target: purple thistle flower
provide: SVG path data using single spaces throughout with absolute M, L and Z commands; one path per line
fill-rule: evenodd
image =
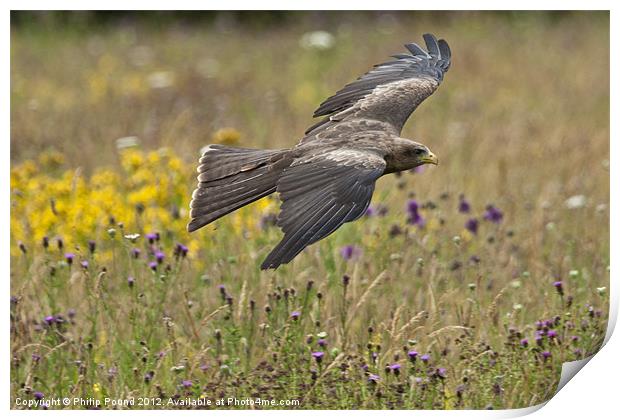
M 410 213 L 415 213 L 418 211 L 419 207 L 417 201 L 412 199 L 407 202 L 407 211 Z
M 301 314 L 299 311 L 294 311 L 291 313 L 291 317 L 293 321 L 297 321 L 299 318 Z
M 417 351 L 413 350 L 412 350 L 408 352 L 408 356 L 410 361 L 413 362 L 415 362 L 419 353 Z
M 150 267 L 152 271 L 156 271 L 157 270 L 157 266 L 158 266 L 157 262 L 153 261 L 151 261 L 148 263 L 149 269 Z
M 547 333 L 547 337 L 551 339 L 553 339 L 557 337 L 557 332 L 554 330 L 549 330 Z
M 182 244 L 180 246 L 181 255 L 182 257 L 186 257 L 189 251 L 189 248 L 186 246 Z
M 463 194 L 462 193 L 459 197 L 459 202 L 458 211 L 461 213 L 469 213 L 471 209 L 470 203 L 466 200 Z
M 429 354 L 425 354 L 423 355 L 422 355 L 420 359 L 425 363 L 428 363 L 429 362 L 431 357 L 430 356 Z
M 52 325 L 56 320 L 57 319 L 53 316 L 49 315 L 44 318 L 45 323 L 48 325 Z
M 42 400 L 44 398 L 44 394 L 42 392 L 38 391 L 35 391 L 33 395 L 36 400 Z
M 152 371 L 148 371 L 144 376 L 144 380 L 147 384 L 149 382 L 153 379 L 154 375 L 154 372 Z
M 46 250 L 49 246 L 49 238 L 46 236 L 45 235 L 42 239 L 42 245 Z
M 354 260 L 360 257 L 362 253 L 362 250 L 358 247 L 354 245 L 347 245 L 343 247 L 342 247 L 340 251 L 342 257 L 345 261 Z
M 73 262 L 73 260 L 75 256 L 75 254 L 71 253 L 66 253 L 65 256 L 66 261 L 70 266 Z
M 316 351 L 318 352 L 312 352 L 312 356 L 315 360 L 317 363 L 321 363 L 324 355 L 324 352 L 320 351 Z
M 437 368 L 434 375 L 440 379 L 445 379 L 447 375 L 447 371 L 446 368 Z
M 163 252 L 158 250 L 159 251 L 156 251 L 154 255 L 158 264 L 162 264 L 164 260 L 165 256 L 165 255 Z
M 380 377 L 378 375 L 374 374 L 369 374 L 368 378 L 368 382 L 372 384 L 377 384 L 380 379 Z
M 113 366 L 108 369 L 108 380 L 112 381 L 114 379 L 118 372 L 118 369 L 114 366 Z
M 365 372 L 366 372 L 370 369 L 369 368 L 368 364 L 365 364 L 361 366 L 361 369 Z
M 572 337 L 570 338 L 572 342 L 576 342 L 579 341 L 579 336 L 573 335 L 574 336 L 570 336 Z
M 140 249 L 137 248 L 133 248 L 131 252 L 134 259 L 138 259 L 141 253 Z
M 365 212 L 365 216 L 370 217 L 375 216 L 377 212 L 374 206 L 370 205 L 369 205 Z
M 40 361 L 41 357 L 39 354 L 35 353 L 33 353 L 31 357 L 32 357 L 32 361 L 35 362 L 35 363 Z
M 182 386 L 185 388 L 189 388 L 193 386 L 193 384 L 191 380 L 183 380 L 182 382 Z
M 222 284 L 221 284 L 217 286 L 223 299 L 225 299 L 227 295 L 226 289 L 224 285 Z
M 96 248 L 96 242 L 93 240 L 89 240 L 88 243 L 88 247 L 91 254 L 95 252 Z
M 563 289 L 563 285 L 562 281 L 555 281 L 553 284 L 553 285 L 556 289 L 557 293 L 561 296 L 563 296 L 564 292 Z
M 543 341 L 543 338 L 541 334 L 537 331 L 535 335 L 535 341 L 538 346 L 541 346 Z
M 419 206 L 416 200 L 408 200 L 407 207 L 408 217 L 407 222 L 410 224 L 417 225 L 422 228 L 425 224 L 425 220 L 419 213 Z
M 521 346 L 524 347 L 528 347 L 529 342 L 527 338 L 523 338 L 520 342 Z
M 399 375 L 401 367 L 401 365 L 397 363 L 390 365 L 390 370 L 397 376 Z
M 135 280 L 133 276 L 129 276 L 127 279 L 127 283 L 129 287 L 133 287 L 135 282 Z
M 174 255 L 178 257 L 186 257 L 188 252 L 188 247 L 178 242 L 175 248 Z
M 64 244 L 62 238 L 58 237 L 57 240 L 57 246 L 59 250 L 62 250 L 64 246 Z
M 324 339 L 322 338 L 318 340 L 317 343 L 320 347 L 325 348 L 327 344 L 327 341 Z
M 549 351 L 543 351 L 541 354 L 543 358 L 543 361 L 547 361 L 547 359 L 551 358 L 552 355 L 551 354 Z
M 76 310 L 72 308 L 68 310 L 67 314 L 69 318 L 74 318 L 76 315 Z
M 376 206 L 376 211 L 378 215 L 378 216 L 382 217 L 387 215 L 389 211 L 388 207 L 380 204 Z
M 503 217 L 503 213 L 497 208 L 492 205 L 488 205 L 484 214 L 484 219 L 490 221 L 494 223 L 500 223 Z
M 573 353 L 576 357 L 580 357 L 584 354 L 583 353 L 581 349 L 575 349 L 573 352 Z
M 87 269 L 89 266 L 89 262 L 86 260 L 82 260 L 80 264 L 81 264 L 82 268 Z
M 376 363 L 377 357 L 378 359 L 378 354 L 375 352 L 373 352 L 371 356 L 374 363 L 375 361 Z
M 153 244 L 156 240 L 158 236 L 156 233 L 147 233 L 145 236 L 149 243 L 149 244 Z
M 470 232 L 477 235 L 479 223 L 477 219 L 475 218 L 470 218 L 470 219 L 466 221 L 465 226 L 466 229 Z

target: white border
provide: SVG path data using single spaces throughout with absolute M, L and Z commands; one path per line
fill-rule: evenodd
M 537 407 L 515 410 L 487 411 L 400 411 L 390 414 L 397 417 L 409 418 L 422 415 L 426 418 L 470 418 L 474 419 L 515 417 L 535 411 L 531 418 L 559 417 L 564 418 L 609 418 L 609 413 L 616 412 L 617 390 L 619 367 L 620 342 L 616 335 L 610 337 L 617 318 L 619 282 L 612 277 L 610 288 L 612 307 L 610 314 L 610 326 L 605 347 L 588 363 L 588 367 L 581 372 L 541 409 Z M 255 9 L 316 10 L 373 10 L 379 3 L 365 0 L 349 1 L 318 0 L 293 3 L 289 1 L 261 1 L 260 8 L 248 1 L 229 0 L 224 3 L 213 4 L 179 0 L 172 3 L 156 0 L 131 2 L 114 0 L 104 2 L 64 1 L 7 1 L 9 8 L 4 11 L 2 22 L 4 29 L 1 34 L 4 56 L 10 58 L 10 9 L 22 10 L 33 9 L 102 9 L 124 9 L 128 6 L 136 10 L 168 10 L 172 4 L 176 10 L 190 10 L 200 6 L 216 10 Z M 554 1 L 540 1 L 524 0 L 517 2 L 470 1 L 466 2 L 449 1 L 415 2 L 384 0 L 379 4 L 383 10 L 532 10 L 542 9 L 567 10 L 611 10 L 611 116 L 617 111 L 618 85 L 612 76 L 618 73 L 618 14 L 613 1 L 591 0 L 587 2 L 574 0 Z M 29 416 L 43 415 L 53 418 L 69 416 L 83 416 L 84 412 L 72 411 L 9 411 L 9 383 L 8 364 L 10 359 L 8 313 L 10 289 L 9 284 L 9 237 L 7 229 L 0 242 L 0 256 L 4 273 L 2 305 L 6 323 L 1 332 L 4 343 L 0 357 L 7 371 L 2 384 L 2 407 L 14 418 Z M 10 145 L 9 141 L 10 105 L 10 68 L 8 58 L 2 68 L 3 104 L 4 114 L 1 120 L 4 135 L 2 161 L 4 175 L 0 180 L 4 193 L 0 210 L 6 226 L 10 226 L 9 207 L 9 189 Z M 282 418 L 291 416 L 291 412 L 277 411 L 200 411 L 174 412 L 173 416 L 207 416 L 219 418 L 235 416 Z M 618 224 L 611 218 L 611 259 L 616 261 L 617 253 Z M 614 189 L 619 174 L 614 165 L 610 165 L 612 183 L 610 209 L 617 208 L 617 193 Z M 613 118 L 611 124 L 611 162 L 617 155 L 617 132 Z M 133 416 L 137 413 L 103 410 L 88 415 L 101 416 Z M 314 419 L 319 412 L 305 410 L 294 413 L 296 417 Z M 376 412 L 349 411 L 346 415 L 364 417 L 377 416 Z M 171 413 L 166 411 L 148 413 L 156 418 L 169 418 Z M 340 411 L 328 412 L 321 411 L 320 415 L 341 415 Z

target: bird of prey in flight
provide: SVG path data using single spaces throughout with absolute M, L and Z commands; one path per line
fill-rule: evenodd
M 424 144 L 400 137 L 402 127 L 412 112 L 437 89 L 450 65 L 451 52 L 447 42 L 425 33 L 424 38 L 428 51 L 413 43 L 405 45 L 408 53 L 394 55 L 392 60 L 380 64 L 324 101 L 314 113 L 314 117 L 324 117 L 318 123 L 308 128 L 300 142 L 290 149 L 266 150 L 230 147 L 216 144 L 205 147 L 198 166 L 198 185 L 192 196 L 188 231 L 192 232 L 239 208 L 277 191 L 282 202 L 277 224 L 285 234 L 282 241 L 274 248 L 261 265 L 261 269 L 276 268 L 289 262 L 305 248 L 329 235 L 345 223 L 356 220 L 364 214 L 371 200 L 376 180 L 383 175 L 410 169 L 425 164 L 438 164 L 437 158 Z

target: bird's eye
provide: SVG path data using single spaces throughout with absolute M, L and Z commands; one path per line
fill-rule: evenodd
M 415 149 L 414 153 L 417 155 L 422 155 L 424 152 L 424 150 L 422 149 Z

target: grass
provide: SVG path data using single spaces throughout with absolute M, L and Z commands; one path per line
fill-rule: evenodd
M 106 399 L 134 399 L 131 408 L 176 408 L 190 398 L 212 401 L 210 408 L 248 408 L 245 398 L 276 400 L 276 408 L 423 408 L 427 409 L 516 408 L 542 403 L 553 395 L 562 363 L 595 353 L 604 338 L 608 312 L 609 256 L 609 14 L 581 13 L 292 14 L 274 22 L 218 14 L 197 22 L 132 20 L 95 25 L 21 21 L 12 28 L 11 85 L 11 407 L 24 408 L 18 401 L 54 398 L 84 398 L 84 403 L 65 407 L 113 407 Z M 374 212 L 343 228 L 277 271 L 260 272 L 259 264 L 282 235 L 271 223 L 278 208 L 277 197 L 264 200 L 190 236 L 184 229 L 199 148 L 214 141 L 257 147 L 289 147 L 312 122 L 309 116 L 322 99 L 409 41 L 418 41 L 424 31 L 446 38 L 453 49 L 454 63 L 439 91 L 418 109 L 402 135 L 426 143 L 440 157 L 440 166 L 379 180 L 372 205 Z M 320 29 L 333 33 L 334 47 L 324 50 L 300 47 L 304 33 Z M 409 224 L 407 208 L 415 199 L 424 224 Z M 118 149 L 115 139 L 136 136 L 139 145 Z M 486 220 L 489 204 L 502 211 L 502 220 Z M 472 217 L 479 223 L 476 234 L 465 227 Z M 471 207 L 469 213 L 460 212 L 461 194 Z M 219 399 L 236 397 L 240 403 L 217 405 Z

